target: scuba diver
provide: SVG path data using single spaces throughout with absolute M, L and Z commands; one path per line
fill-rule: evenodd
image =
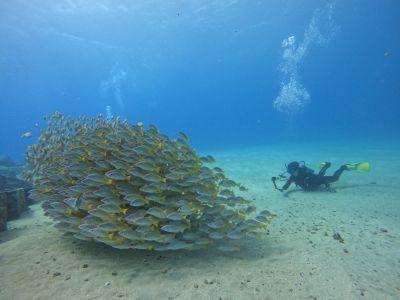
M 330 187 L 330 183 L 337 182 L 344 170 L 345 171 L 358 170 L 367 172 L 371 170 L 371 165 L 367 162 L 358 163 L 352 164 L 347 164 L 343 165 L 330 176 L 326 176 L 325 174 L 327 170 L 332 164 L 329 162 L 325 162 L 320 164 L 320 170 L 318 174 L 315 174 L 314 170 L 307 167 L 304 162 L 293 161 L 286 166 L 287 171 L 281 174 L 276 177 L 271 178 L 275 188 L 276 189 L 282 192 L 288 189 L 291 184 L 294 183 L 298 186 L 307 191 L 316 190 L 323 186 L 329 191 L 334 192 L 336 191 Z M 278 180 L 287 182 L 280 188 L 277 187 L 276 182 Z M 288 179 L 284 174 L 286 173 L 290 174 Z

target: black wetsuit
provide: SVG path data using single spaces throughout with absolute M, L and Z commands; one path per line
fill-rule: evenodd
M 345 165 L 341 166 L 332 176 L 325 176 L 326 171 L 330 166 L 330 164 L 323 167 L 318 174 L 315 174 L 313 170 L 305 166 L 301 166 L 298 168 L 298 172 L 297 176 L 291 175 L 287 181 L 282 188 L 282 190 L 288 189 L 291 184 L 294 183 L 298 186 L 305 190 L 317 190 L 320 186 L 325 185 L 325 187 L 329 188 L 329 184 L 338 180 L 343 171 L 347 169 Z

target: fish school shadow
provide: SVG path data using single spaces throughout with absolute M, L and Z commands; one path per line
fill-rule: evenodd
M 206 268 L 208 265 L 216 263 L 232 263 L 232 261 L 255 261 L 267 258 L 270 256 L 280 255 L 284 252 L 288 252 L 292 249 L 285 249 L 278 245 L 270 238 L 267 235 L 261 239 L 249 238 L 244 240 L 239 243 L 240 250 L 235 252 L 223 252 L 213 247 L 193 251 L 187 250 L 163 251 L 156 251 L 129 249 L 124 250 L 113 248 L 111 246 L 90 242 L 78 241 L 71 236 L 64 236 L 65 246 L 73 248 L 74 243 L 77 247 L 75 253 L 82 256 L 83 259 L 100 260 L 104 263 L 108 263 L 112 264 L 117 260 L 119 264 L 125 265 L 130 267 L 141 266 L 144 264 L 149 264 L 153 266 L 162 265 L 163 267 L 184 268 L 189 266 L 198 269 Z

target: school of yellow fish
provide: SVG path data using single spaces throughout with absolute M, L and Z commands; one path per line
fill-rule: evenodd
M 34 187 L 30 194 L 31 198 L 41 201 L 46 213 L 57 221 L 56 227 L 63 231 L 71 233 L 80 240 L 101 242 L 119 249 L 136 249 L 161 251 L 182 249 L 195 250 L 213 245 L 222 251 L 234 251 L 238 249 L 237 242 L 246 237 L 257 237 L 267 232 L 267 226 L 275 216 L 266 209 L 257 215 L 255 206 L 238 194 L 247 191 L 244 186 L 226 177 L 222 169 L 213 166 L 214 158 L 210 156 L 201 157 L 188 145 L 189 139 L 184 133 L 179 133 L 179 138 L 171 139 L 160 132 L 155 126 L 151 125 L 146 129 L 142 123 L 132 125 L 117 118 L 113 120 L 106 120 L 101 115 L 95 118 L 82 117 L 75 119 L 56 113 L 46 119 L 47 127 L 42 131 L 37 143 L 28 147 L 24 176 Z

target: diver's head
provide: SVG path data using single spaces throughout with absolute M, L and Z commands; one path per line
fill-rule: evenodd
M 295 161 L 292 162 L 287 165 L 287 172 L 291 175 L 297 176 L 298 171 L 300 167 L 300 166 L 299 162 Z

